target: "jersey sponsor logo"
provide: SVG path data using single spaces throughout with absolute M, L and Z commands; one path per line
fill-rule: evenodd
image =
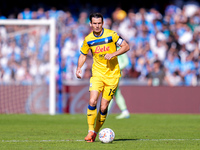
M 104 45 L 103 47 L 97 46 L 94 53 L 98 53 L 108 51 L 111 49 L 109 48 L 111 47 L 107 46 Z
M 109 36 L 109 37 L 98 39 L 92 41 L 88 41 L 87 44 L 90 46 L 96 46 L 105 44 L 113 42 L 112 37 L 113 36 Z

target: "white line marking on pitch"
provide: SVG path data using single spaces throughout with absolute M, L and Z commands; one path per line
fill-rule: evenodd
M 200 140 L 200 139 L 137 139 L 140 141 L 181 141 L 194 140 Z
M 12 142 L 62 142 L 75 141 L 85 141 L 83 140 L 3 140 L 0 142 L 9 142 L 7 143 Z
M 76 141 L 85 141 L 83 140 L 1 140 L 0 142 L 9 143 L 13 143 L 17 142 L 15 143 L 22 142 L 61 142 Z M 197 141 L 195 140 L 200 140 L 200 139 L 135 139 L 135 141 L 187 141 L 192 140 Z

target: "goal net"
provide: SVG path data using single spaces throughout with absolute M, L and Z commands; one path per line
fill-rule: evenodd
M 42 113 L 54 115 L 56 107 L 55 103 L 56 99 L 55 76 L 55 20 L 1 20 L 0 23 L 0 113 Z

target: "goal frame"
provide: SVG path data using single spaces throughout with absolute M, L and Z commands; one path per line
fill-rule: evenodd
M 14 19 L 10 19 L 8 20 L 0 20 L 0 25 L 36 25 L 46 25 L 50 27 L 50 42 L 49 40 L 50 46 L 50 73 L 49 90 L 49 114 L 51 115 L 55 115 L 56 113 L 56 77 L 55 73 L 56 69 L 56 51 L 55 53 L 56 47 L 56 38 L 55 40 L 56 34 L 56 30 L 55 19 L 43 20 L 35 20 L 37 19 L 30 20 Z

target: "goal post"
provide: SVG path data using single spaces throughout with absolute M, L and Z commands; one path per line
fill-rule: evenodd
M 56 113 L 56 74 L 55 76 L 56 70 L 56 51 L 55 53 L 56 47 L 56 28 L 55 21 L 54 19 L 44 20 L 18 20 L 13 19 L 9 20 L 0 20 L 0 26 L 9 25 L 20 25 L 25 26 L 38 25 L 42 25 L 49 26 L 50 31 L 49 40 L 50 47 L 49 52 L 50 69 L 49 70 L 49 114 L 51 115 L 55 115 Z

